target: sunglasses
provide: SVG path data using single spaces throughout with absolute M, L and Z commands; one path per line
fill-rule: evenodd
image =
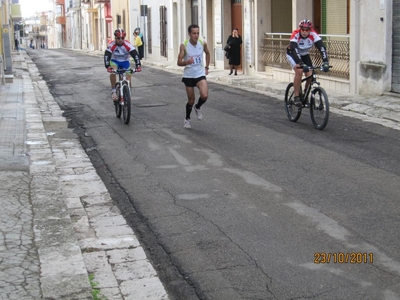
M 301 31 L 304 31 L 307 32 L 311 30 L 308 28 L 301 28 Z
M 124 40 L 124 38 L 122 37 L 116 37 L 116 40 Z

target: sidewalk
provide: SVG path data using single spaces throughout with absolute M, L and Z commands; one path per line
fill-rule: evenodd
M 72 132 L 58 105 L 53 98 L 35 66 L 25 51 L 13 52 L 13 67 L 16 73 L 13 82 L 0 86 L 0 180 L 0 222 L 2 237 L 0 244 L 0 299 L 93 299 L 92 288 L 93 283 L 101 294 L 95 299 L 131 299 L 168 299 L 165 289 L 132 230 L 126 223 L 118 208 L 113 205 L 110 195 L 80 144 L 77 135 Z

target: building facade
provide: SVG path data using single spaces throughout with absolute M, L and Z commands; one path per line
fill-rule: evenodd
M 1 84 L 7 81 L 12 81 L 13 75 L 12 60 L 11 55 L 11 51 L 17 50 L 17 46 L 15 43 L 16 39 L 20 45 L 21 41 L 21 38 L 23 34 L 22 23 L 21 7 L 18 0 L 0 0 L 0 69 L 0 76 Z

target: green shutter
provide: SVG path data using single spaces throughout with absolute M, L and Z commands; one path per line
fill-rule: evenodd
M 321 11 L 322 9 L 321 18 L 322 18 L 321 23 L 321 34 L 326 34 L 327 32 L 327 0 L 322 0 L 322 5 Z

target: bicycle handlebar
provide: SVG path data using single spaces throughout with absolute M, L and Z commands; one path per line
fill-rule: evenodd
M 123 74 L 127 72 L 131 73 L 132 74 L 136 73 L 136 70 L 131 68 L 126 69 L 122 69 L 123 68 L 119 69 L 113 69 L 113 71 L 108 73 L 115 74 Z
M 323 65 L 319 66 L 308 66 L 308 67 L 310 71 L 313 70 L 318 70 L 318 68 L 321 72 L 323 69 Z M 303 69 L 303 67 L 299 67 L 301 66 L 297 67 L 297 69 Z M 329 68 L 331 68 L 334 66 L 329 65 Z

